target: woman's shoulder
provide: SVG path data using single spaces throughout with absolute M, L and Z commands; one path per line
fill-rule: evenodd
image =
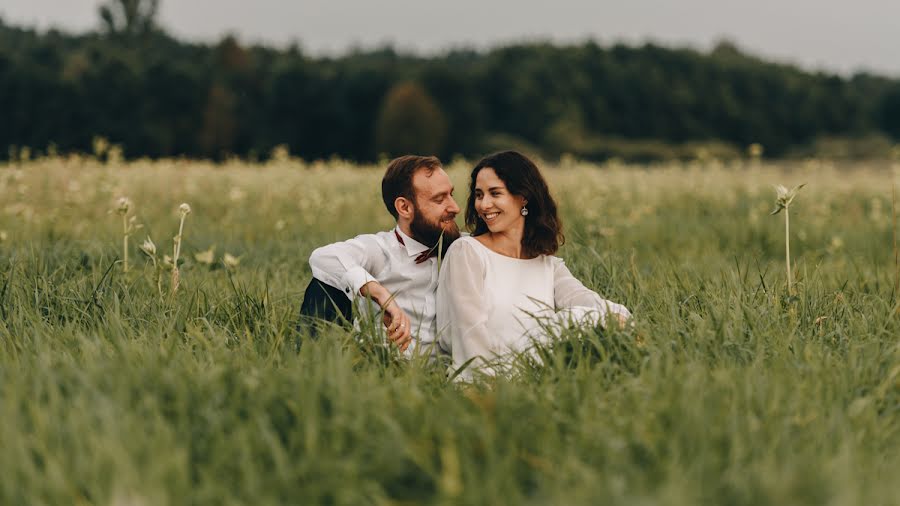
M 473 236 L 464 236 L 455 240 L 448 249 L 446 255 L 446 260 L 448 264 L 453 264 L 464 265 L 468 268 L 479 268 L 484 269 L 490 263 L 489 251 L 486 246 Z
M 454 241 L 449 247 L 446 254 L 448 258 L 452 255 L 461 256 L 476 256 L 480 257 L 484 246 L 473 236 L 461 236 Z
M 441 284 L 448 278 L 453 278 L 461 276 L 468 276 L 479 272 L 483 273 L 487 268 L 488 263 L 482 248 L 473 237 L 460 237 L 449 246 L 441 264 L 440 271 Z

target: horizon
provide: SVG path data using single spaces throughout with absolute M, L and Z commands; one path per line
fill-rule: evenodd
M 800 0 L 786 6 L 770 0 L 751 6 L 731 6 L 726 8 L 711 0 L 687 0 L 674 7 L 661 0 L 638 0 L 643 6 L 598 5 L 577 0 L 563 0 L 547 12 L 547 6 L 516 6 L 513 0 L 496 0 L 488 5 L 476 0 L 461 0 L 452 5 L 421 5 L 413 0 L 391 0 L 381 5 L 353 5 L 352 0 L 307 0 L 303 5 L 282 3 L 277 0 L 261 0 L 250 6 L 234 1 L 195 0 L 184 2 L 162 1 L 156 23 L 167 34 L 181 41 L 212 45 L 231 34 L 243 45 L 258 45 L 284 49 L 296 44 L 304 53 L 316 57 L 338 57 L 354 52 L 391 48 L 401 54 L 430 57 L 456 50 L 486 51 L 515 44 L 548 43 L 558 46 L 579 45 L 592 41 L 603 48 L 620 44 L 635 47 L 651 44 L 671 49 L 686 49 L 706 54 L 723 40 L 733 44 L 745 53 L 769 62 L 796 66 L 808 72 L 823 72 L 848 77 L 862 72 L 900 79 L 900 61 L 894 57 L 894 47 L 900 46 L 900 33 L 889 20 L 900 19 L 900 4 L 873 0 L 862 0 L 852 7 L 836 3 L 829 9 L 821 9 L 821 2 Z M 8 25 L 45 33 L 52 29 L 75 35 L 99 31 L 98 0 L 9 0 L 0 9 L 0 18 Z M 657 8 L 654 17 L 646 16 L 644 9 L 650 4 Z M 875 8 L 888 10 L 882 15 L 873 14 Z M 403 25 L 404 31 L 393 30 L 393 25 Z

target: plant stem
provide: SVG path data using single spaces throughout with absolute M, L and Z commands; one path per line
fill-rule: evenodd
M 898 292 L 900 292 L 900 252 L 898 252 L 897 235 L 897 210 L 896 185 L 893 177 L 892 179 L 892 237 L 895 266 L 895 275 L 894 298 L 898 297 Z
M 182 214 L 180 222 L 178 234 L 175 238 L 173 255 L 174 255 L 173 261 L 172 282 L 172 293 L 174 294 L 177 290 L 180 280 L 180 275 L 178 267 L 178 260 L 180 253 L 183 228 L 186 216 L 186 214 Z
M 790 235 L 789 212 L 789 206 L 785 206 L 785 237 L 786 259 L 787 287 L 789 296 L 793 295 L 791 266 L 790 253 Z
M 128 261 L 128 223 L 127 214 L 123 214 L 123 272 L 128 272 L 129 268 Z

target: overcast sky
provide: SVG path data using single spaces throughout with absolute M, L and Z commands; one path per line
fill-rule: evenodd
M 166 30 L 182 38 L 212 42 L 227 33 L 234 33 L 244 42 L 260 42 L 282 46 L 295 40 L 307 52 L 337 54 L 353 46 L 369 47 L 391 43 L 399 49 L 430 53 L 453 47 L 484 48 L 510 42 L 538 39 L 577 43 L 591 37 L 604 45 L 616 42 L 639 43 L 649 40 L 669 46 L 691 46 L 705 51 L 722 38 L 730 39 L 746 50 L 767 58 L 796 63 L 810 69 L 821 69 L 848 74 L 862 69 L 900 77 L 900 0 L 493 0 L 161 0 L 160 22 Z M 70 31 L 84 31 L 98 27 L 97 0 L 1 0 L 0 15 L 7 24 L 26 25 L 44 29 L 53 26 Z

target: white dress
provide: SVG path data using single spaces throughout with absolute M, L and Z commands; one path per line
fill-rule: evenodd
M 623 306 L 604 299 L 577 280 L 559 257 L 542 255 L 532 259 L 517 259 L 494 252 L 473 237 L 461 237 L 450 246 L 441 266 L 436 300 L 438 340 L 442 350 L 451 354 L 454 371 L 474 357 L 481 357 L 472 361 L 460 377 L 464 379 L 472 379 L 471 371 L 476 369 L 488 374 L 496 373 L 494 367 L 485 367 L 485 362 L 501 362 L 504 355 L 528 349 L 537 340 L 546 339 L 548 326 L 572 323 L 605 324 L 607 313 L 631 317 L 629 310 Z

